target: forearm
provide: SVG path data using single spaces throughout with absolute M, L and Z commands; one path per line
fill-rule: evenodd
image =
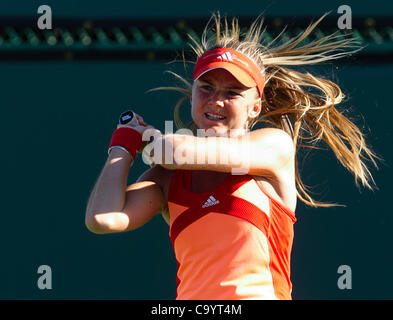
M 249 145 L 247 142 L 248 137 L 246 136 L 233 138 L 229 137 L 199 137 L 175 134 L 165 135 L 163 139 L 164 143 L 165 157 L 162 157 L 162 166 L 167 169 L 204 170 L 227 172 L 231 172 L 237 169 L 245 173 L 248 171 L 248 161 Z
M 125 202 L 125 194 L 127 179 L 132 160 L 131 156 L 122 150 L 117 149 L 113 149 L 108 157 L 99 177 L 97 180 L 89 198 L 86 211 L 86 218 L 88 219 L 95 214 L 109 212 L 117 212 L 123 209 Z
M 275 174 L 281 169 L 286 167 L 294 161 L 295 151 L 294 145 L 292 139 L 287 133 L 282 130 L 273 128 L 263 128 L 233 137 L 227 137 L 223 136 L 217 137 L 198 137 L 186 135 L 175 134 L 165 135 L 163 139 L 165 147 L 169 152 L 165 151 L 165 158 L 161 159 L 162 166 L 167 169 L 204 170 L 223 172 L 230 172 L 234 174 L 267 175 Z

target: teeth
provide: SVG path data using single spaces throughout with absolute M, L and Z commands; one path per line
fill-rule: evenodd
M 206 113 L 206 116 L 210 119 L 217 120 L 221 120 L 226 118 L 224 116 L 220 116 L 209 113 Z

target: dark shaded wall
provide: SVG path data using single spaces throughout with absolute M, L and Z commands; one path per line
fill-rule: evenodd
M 94 235 L 84 227 L 84 212 L 89 193 L 105 161 L 107 146 L 120 113 L 129 106 L 160 130 L 164 130 L 164 120 L 171 120 L 173 107 L 179 96 L 175 93 L 145 93 L 149 88 L 175 83 L 164 71 L 168 69 L 182 72 L 181 65 L 156 62 L 14 62 L 0 61 L 2 155 L 1 159 L 2 177 L 2 216 L 1 249 L 2 253 L 0 299 L 174 299 L 176 266 L 168 236 L 168 227 L 159 215 L 140 229 L 128 233 L 109 235 Z M 292 259 L 293 298 L 298 299 L 391 299 L 393 258 L 390 248 L 393 238 L 391 230 L 393 225 L 389 200 L 392 192 L 391 182 L 392 142 L 392 116 L 391 99 L 393 75 L 393 66 L 359 62 L 355 59 L 351 65 L 327 65 L 309 70 L 337 81 L 347 95 L 347 101 L 340 107 L 365 131 L 367 140 L 376 152 L 384 158 L 379 171 L 372 170 L 379 190 L 373 192 L 355 187 L 353 177 L 339 164 L 330 151 L 318 151 L 306 156 L 302 168 L 304 182 L 315 187 L 315 199 L 345 203 L 346 207 L 323 209 L 307 208 L 299 201 Z M 47 2 L 66 14 L 82 16 L 86 14 L 96 15 L 139 14 L 148 16 L 148 8 L 126 5 L 129 1 L 114 3 L 110 8 L 101 3 L 80 5 L 76 0 L 66 4 Z M 37 268 L 41 265 L 50 265 L 53 275 L 53 290 L 40 290 L 37 286 Z M 352 290 L 340 290 L 337 286 L 339 265 L 350 265 L 352 273 Z M 12 1 L 3 1 L 0 7 L 3 14 L 30 14 L 31 3 L 17 7 Z M 296 14 L 312 14 L 316 16 L 337 7 L 333 4 L 328 7 L 309 6 L 305 3 L 302 10 L 296 9 Z M 277 1 L 272 4 L 272 14 L 283 13 L 288 15 L 295 9 L 291 3 Z M 133 182 L 147 167 L 140 158 L 131 169 L 129 183 Z M 183 6 L 177 6 L 183 15 L 199 14 L 208 16 L 212 9 L 207 5 L 191 12 Z M 159 8 L 166 15 L 176 14 L 158 3 L 152 12 L 153 17 L 159 15 Z M 233 7 L 228 13 L 251 14 L 255 11 Z M 386 10 L 374 6 L 369 8 L 371 12 L 386 14 Z M 357 1 L 353 6 L 364 14 L 368 10 Z
M 224 0 L 218 0 L 213 2 L 208 0 L 200 0 L 193 5 L 188 1 L 173 0 L 163 1 L 156 0 L 144 1 L 114 0 L 109 2 L 102 2 L 91 0 L 71 0 L 67 1 L 53 0 L 46 1 L 34 0 L 2 0 L 0 5 L 1 15 L 33 15 L 37 12 L 37 8 L 41 5 L 45 4 L 51 7 L 54 15 L 78 17 L 128 17 L 132 18 L 139 17 L 153 18 L 160 17 L 205 17 L 210 15 L 210 13 L 218 10 L 223 13 L 239 16 L 244 16 L 257 15 L 263 12 L 267 15 L 275 16 L 280 15 L 297 17 L 300 16 L 318 16 L 325 12 L 329 12 L 336 13 L 339 6 L 344 5 L 349 5 L 354 16 L 382 16 L 391 14 L 393 10 L 393 5 L 385 0 L 376 0 L 372 2 L 364 0 L 354 1 L 348 1 L 332 0 L 325 3 L 311 0 L 301 0 L 297 1 L 281 0 L 259 1 L 252 0 L 245 3 L 237 2 L 231 2 Z

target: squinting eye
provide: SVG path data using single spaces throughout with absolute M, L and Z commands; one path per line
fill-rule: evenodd
M 208 85 L 202 85 L 200 88 L 206 91 L 208 91 L 212 90 L 212 87 Z
M 238 96 L 240 94 L 238 92 L 232 91 L 228 91 L 228 95 L 234 97 L 234 96 Z

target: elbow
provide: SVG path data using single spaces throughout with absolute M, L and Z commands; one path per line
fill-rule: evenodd
M 102 234 L 115 233 L 120 232 L 127 231 L 129 227 L 129 218 L 125 213 L 121 212 L 109 212 L 105 213 L 86 214 L 85 223 L 87 229 L 93 233 L 98 234 Z
M 87 214 L 85 220 L 85 225 L 87 229 L 91 232 L 95 234 L 104 234 L 109 233 L 107 229 L 101 224 L 99 222 L 97 219 L 96 215 L 88 216 Z

